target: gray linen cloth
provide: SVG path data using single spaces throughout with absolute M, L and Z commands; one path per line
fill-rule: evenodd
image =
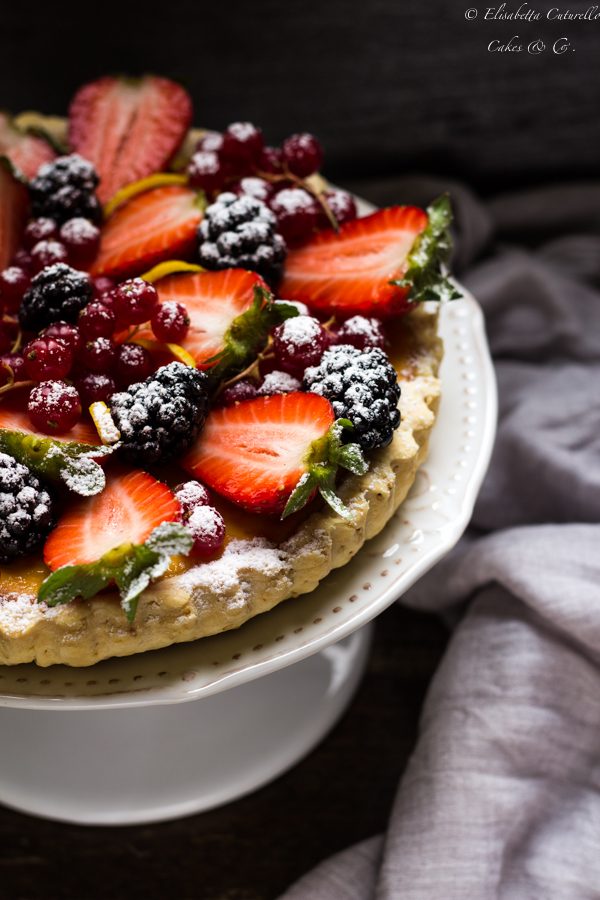
M 499 384 L 499 430 L 493 458 L 468 531 L 458 546 L 400 601 L 418 609 L 449 611 L 458 623 L 424 705 L 416 748 L 399 784 L 386 834 L 351 848 L 321 864 L 287 891 L 284 900 L 480 900 L 583 900 L 600 897 L 600 329 L 600 183 L 542 188 L 481 202 L 463 185 L 451 186 L 457 219 L 456 264 L 463 280 L 483 306 Z M 370 192 L 374 202 L 427 201 L 443 186 L 431 180 L 411 179 L 380 185 Z

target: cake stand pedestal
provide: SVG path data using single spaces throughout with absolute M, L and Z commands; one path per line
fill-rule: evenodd
M 372 625 L 367 625 L 352 635 L 291 666 L 223 692 L 192 702 L 80 710 L 59 709 L 61 704 L 45 709 L 0 708 L 0 802 L 17 810 L 55 820 L 88 825 L 132 825 L 166 820 L 204 811 L 244 795 L 274 779 L 307 754 L 335 724 L 351 700 L 366 666 Z

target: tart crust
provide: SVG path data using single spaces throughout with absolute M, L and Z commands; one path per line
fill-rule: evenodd
M 409 352 L 399 369 L 401 423 L 390 445 L 369 455 L 370 468 L 365 475 L 345 478 L 339 494 L 352 511 L 351 519 L 346 521 L 324 506 L 308 516 L 291 536 L 277 545 L 262 538 L 232 540 L 219 560 L 194 566 L 182 574 L 164 577 L 141 595 L 135 622 L 129 625 L 115 596 L 105 594 L 86 602 L 77 602 L 51 609 L 37 602 L 31 593 L 10 593 L 0 585 L 0 664 L 9 665 L 34 662 L 43 667 L 59 663 L 82 668 L 109 657 L 124 656 L 189 641 L 239 627 L 250 618 L 267 611 L 283 601 L 312 591 L 327 574 L 348 562 L 365 542 L 380 532 L 404 500 L 427 453 L 429 436 L 434 424 L 440 397 L 438 371 L 444 349 L 437 333 L 437 313 L 421 305 L 401 320 Z M 63 135 L 65 121 L 24 113 L 24 123 L 42 125 L 60 139 Z

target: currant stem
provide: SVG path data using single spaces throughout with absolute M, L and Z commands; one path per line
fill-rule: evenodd
M 12 381 L 0 387 L 0 395 L 8 392 L 14 389 L 25 387 L 31 387 L 35 386 L 36 382 L 32 381 L 20 381 L 18 382 L 14 381 L 14 374 L 10 366 L 2 366 L 9 370 L 12 374 Z

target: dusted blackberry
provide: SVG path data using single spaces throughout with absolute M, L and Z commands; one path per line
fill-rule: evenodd
M 34 217 L 49 217 L 60 224 L 75 217 L 81 217 L 97 222 L 101 217 L 101 208 L 95 190 L 99 182 L 99 178 L 92 164 L 76 153 L 67 156 L 63 156 L 41 166 L 35 178 L 31 180 L 29 187 L 31 200 L 32 213 Z
M 400 386 L 397 381 L 397 375 L 386 354 L 379 348 L 370 348 L 362 351 L 350 345 L 340 345 L 329 348 L 324 354 L 319 365 L 307 368 L 304 374 L 303 389 L 320 395 L 331 401 L 336 417 L 348 418 L 354 424 L 354 430 L 348 434 L 349 440 L 357 443 L 365 450 L 386 446 L 391 442 L 394 430 L 400 425 L 400 414 L 397 407 L 400 396 Z
M 204 423 L 209 407 L 208 377 L 203 371 L 174 362 L 159 369 L 144 381 L 133 384 L 125 391 L 113 394 L 110 400 L 111 414 L 121 434 L 121 446 L 124 453 L 135 463 L 147 465 L 172 458 L 186 451 L 197 437 Z
M 91 301 L 93 293 L 93 285 L 89 274 L 74 269 L 64 263 L 57 263 L 45 268 L 34 277 L 22 300 L 19 312 L 19 320 L 22 327 L 27 330 L 36 332 L 54 322 L 60 321 L 74 323 L 77 319 L 80 311 Z
M 220 194 L 207 209 L 198 230 L 200 263 L 206 268 L 212 270 L 238 267 L 256 271 L 272 284 L 276 284 L 281 276 L 287 252 L 286 244 L 282 236 L 276 232 L 276 217 L 263 201 L 247 195 L 238 196 L 230 192 Z
M 50 496 L 30 470 L 5 453 L 0 453 L 0 563 L 6 563 L 29 552 L 45 538 L 53 523 L 52 502 Z

